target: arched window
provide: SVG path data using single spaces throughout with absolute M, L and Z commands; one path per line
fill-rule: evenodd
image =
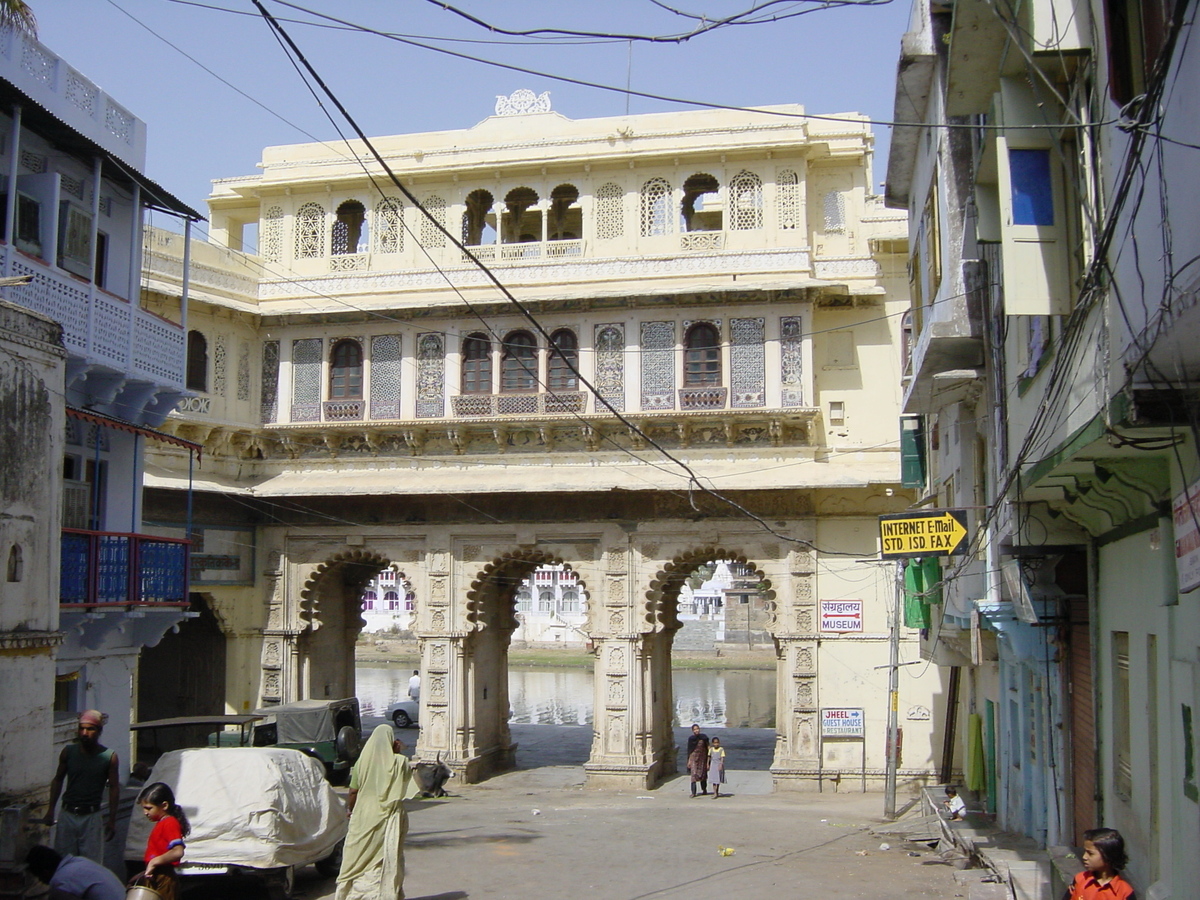
M 554 604 L 554 599 L 552 591 L 547 590 L 539 592 L 538 607 L 538 612 L 545 613 L 553 612 Z
M 526 612 L 531 611 L 532 606 L 531 591 L 527 586 L 523 586 L 518 589 L 516 596 L 516 604 L 518 612 Z
M 512 190 L 506 195 L 501 234 L 502 243 L 517 243 L 540 242 L 542 233 L 541 211 L 537 208 L 540 198 L 537 192 L 528 187 L 519 187 Z
M 663 235 L 671 233 L 671 189 L 668 182 L 661 178 L 653 178 L 643 184 L 640 196 L 641 232 L 642 237 Z
M 335 221 L 332 228 L 331 253 L 335 255 L 354 254 L 358 253 L 365 223 L 365 208 L 361 202 L 354 200 L 349 200 L 342 203 L 337 209 Z
M 530 333 L 525 331 L 511 332 L 505 339 L 502 346 L 501 375 L 501 391 L 506 392 L 536 392 L 538 380 L 537 343 Z
M 378 599 L 377 592 L 373 590 L 368 590 L 363 593 L 363 610 L 373 610 L 375 607 L 375 603 Z
M 731 180 L 729 188 L 731 212 L 730 221 L 730 230 L 755 230 L 763 228 L 762 189 L 761 179 L 753 173 L 743 170 Z
M 325 212 L 321 204 L 310 202 L 301 206 L 296 215 L 295 238 L 295 259 L 319 258 L 324 255 L 324 222 Z
M 282 207 L 278 206 L 271 206 L 266 212 L 261 229 L 260 252 L 264 259 L 270 262 L 281 262 L 283 254 L 283 237 L 284 215 Z
M 685 340 L 684 379 L 684 387 L 701 387 L 721 384 L 720 341 L 717 329 L 710 323 L 701 322 L 694 325 L 688 330 Z
M 186 387 L 190 390 L 206 392 L 208 388 L 208 346 L 206 338 L 200 331 L 192 330 L 188 332 L 187 346 Z
M 399 595 L 397 591 L 386 591 L 384 597 L 384 601 L 387 610 L 393 611 L 399 609 Z
M 609 182 L 603 185 L 596 192 L 596 239 L 601 240 L 614 239 L 623 235 L 623 191 L 619 184 Z
M 553 333 L 551 340 L 553 347 L 549 357 L 548 388 L 552 391 L 578 391 L 578 376 L 574 373 L 578 363 L 578 341 L 574 332 L 569 329 L 559 329 Z
M 549 232 L 549 240 L 574 240 L 582 237 L 582 212 L 578 206 L 579 190 L 572 184 L 560 184 L 551 193 Z
M 478 246 L 495 243 L 494 217 L 491 212 L 494 202 L 493 194 L 484 189 L 477 189 L 467 195 L 465 203 L 466 208 L 463 214 L 463 243 L 468 246 Z
M 394 254 L 402 251 L 404 235 L 403 222 L 403 205 L 399 199 L 392 197 L 384 197 L 376 205 L 374 230 L 375 252 L 383 254 Z
M 406 592 L 405 597 L 404 606 L 405 610 L 410 612 L 415 609 L 415 592 L 410 590 Z
M 565 590 L 562 595 L 562 601 L 561 608 L 564 613 L 577 613 L 579 610 L 579 596 L 577 592 L 572 590 Z
M 363 352 L 360 344 L 353 340 L 340 340 L 333 345 L 330 358 L 330 399 L 363 399 Z
M 722 230 L 722 215 L 719 205 L 713 204 L 719 194 L 719 183 L 714 176 L 704 173 L 698 173 L 691 176 L 684 182 L 681 209 L 681 224 L 685 232 Z M 706 198 L 709 205 L 706 209 Z
M 492 362 L 490 341 L 487 336 L 481 333 L 476 333 L 467 337 L 463 342 L 462 359 L 462 372 L 461 389 L 462 393 L 486 394 L 492 392 Z

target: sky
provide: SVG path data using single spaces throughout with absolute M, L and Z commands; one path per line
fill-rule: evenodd
M 37 16 L 39 39 L 148 124 L 147 174 L 201 213 L 213 179 L 254 174 L 264 146 L 340 138 L 250 0 L 29 0 Z M 837 8 L 777 0 L 767 10 L 780 15 L 808 8 L 807 14 L 769 23 L 721 28 L 679 44 L 618 41 L 560 44 L 533 37 L 504 38 L 427 0 L 295 0 L 295 5 L 383 32 L 402 34 L 429 45 L 555 75 L 677 98 L 738 106 L 800 103 L 811 113 L 859 112 L 884 122 L 891 116 L 900 39 L 909 18 L 910 0 Z M 574 119 L 686 109 L 691 107 L 560 82 L 548 77 L 505 70 L 355 30 L 315 27 L 316 17 L 277 0 L 263 1 L 369 136 L 471 127 L 494 112 L 496 97 L 522 88 L 550 92 L 554 111 Z M 685 31 L 695 24 L 646 0 L 457 0 L 456 7 L 503 29 L 554 28 L 618 34 L 665 35 Z M 668 0 L 674 8 L 713 19 L 740 12 L 764 0 Z M 876 183 L 884 178 L 889 128 L 877 125 Z

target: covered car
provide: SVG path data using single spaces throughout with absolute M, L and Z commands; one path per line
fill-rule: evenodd
M 290 891 L 293 868 L 316 863 L 324 875 L 335 873 L 347 827 L 347 804 L 327 782 L 321 763 L 298 750 L 275 748 L 206 748 L 166 752 L 156 763 L 148 782 L 162 781 L 170 786 L 191 824 L 183 860 L 177 871 L 180 876 L 238 875 L 262 878 L 272 897 L 286 896 Z M 142 815 L 132 815 L 124 854 L 127 861 L 141 864 L 152 824 Z

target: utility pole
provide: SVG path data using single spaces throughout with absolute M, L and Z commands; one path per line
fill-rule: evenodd
M 898 686 L 900 623 L 904 577 L 904 561 L 899 561 L 896 568 L 894 598 L 890 632 L 889 673 L 889 701 L 887 723 L 887 752 L 885 781 L 884 817 L 888 820 L 894 820 L 896 816 L 896 801 L 899 733 L 898 724 Z

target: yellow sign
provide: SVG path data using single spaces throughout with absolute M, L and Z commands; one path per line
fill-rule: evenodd
M 886 559 L 965 554 L 967 547 L 966 510 L 930 510 L 879 516 L 882 558 Z

